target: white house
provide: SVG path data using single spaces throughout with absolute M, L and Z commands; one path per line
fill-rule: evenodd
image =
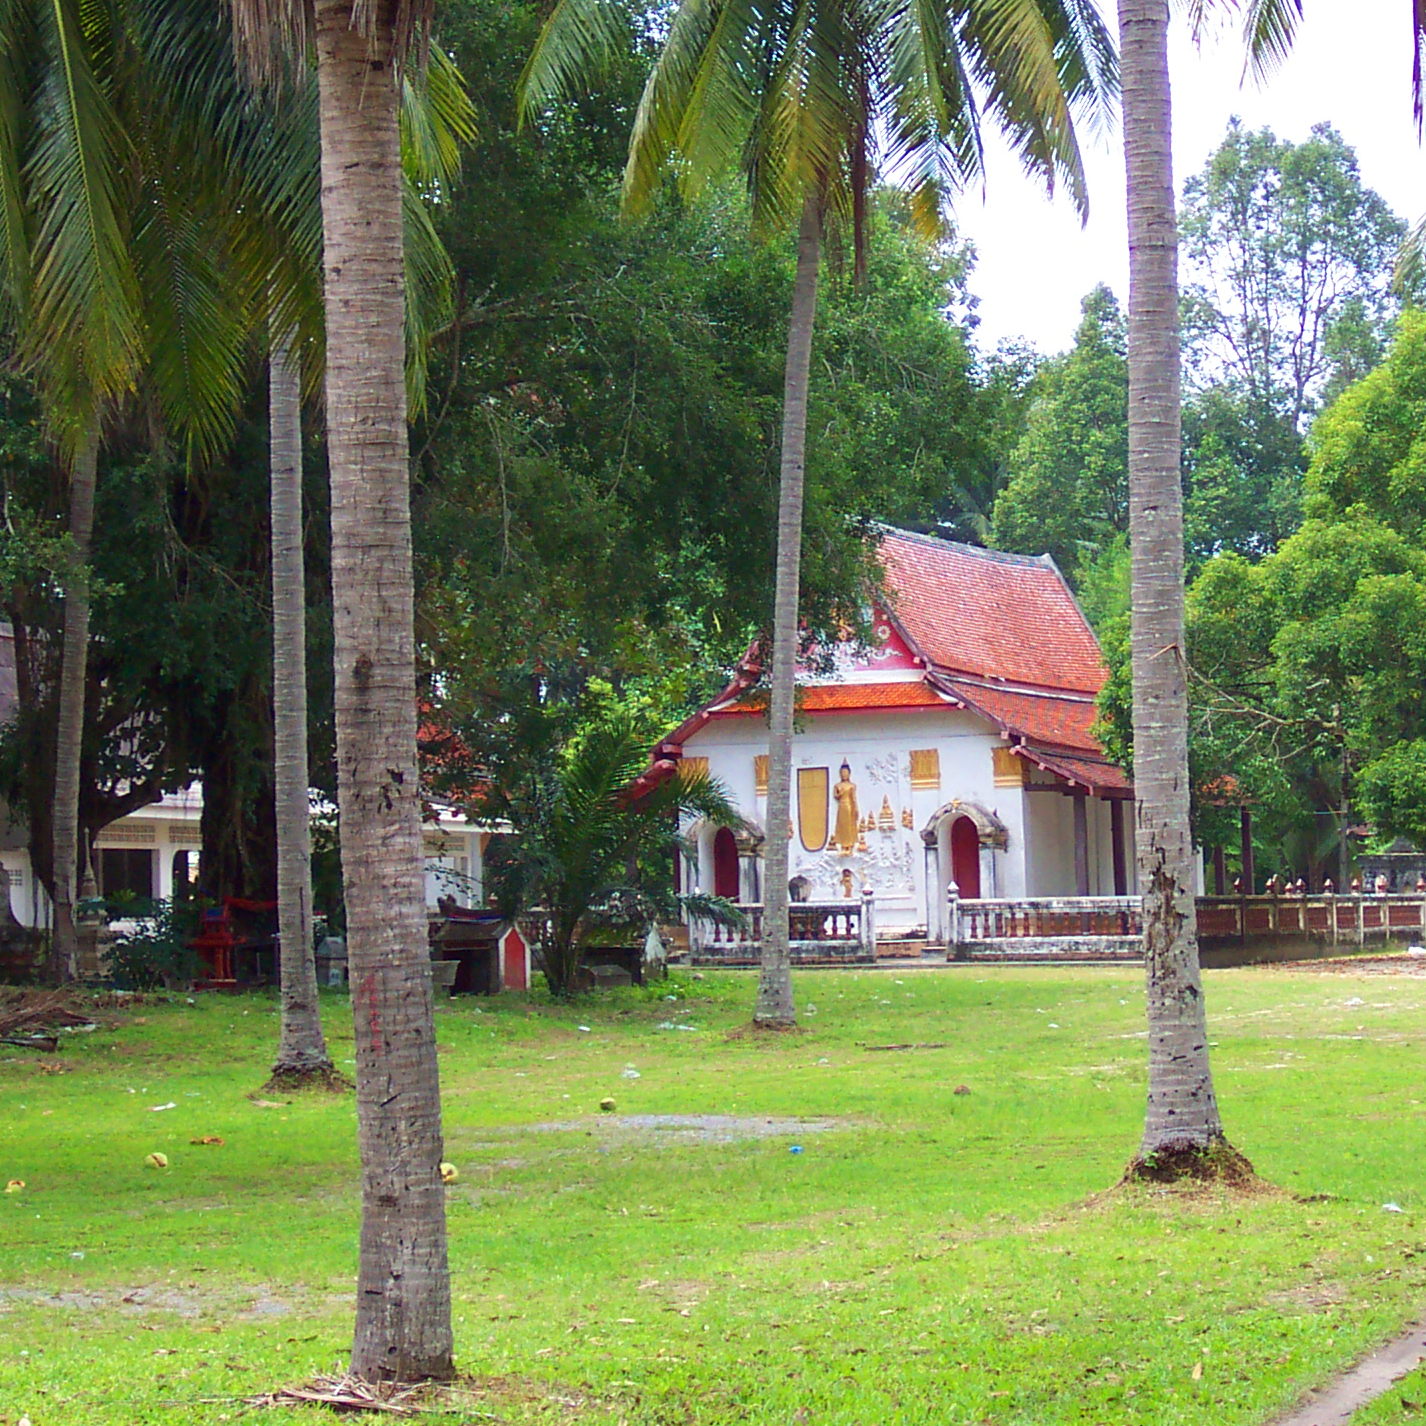
M 962 898 L 1124 895 L 1134 891 L 1130 784 L 1121 769 L 1109 762 L 1090 731 L 1106 670 L 1094 635 L 1051 558 L 1003 554 L 888 528 L 880 537 L 887 598 L 874 610 L 872 647 L 834 649 L 831 674 L 800 674 L 789 867 L 793 898 L 820 902 L 872 893 L 879 936 L 942 939 L 946 886 L 954 880 Z M 727 689 L 657 746 L 648 777 L 675 775 L 680 768 L 705 769 L 726 785 L 746 827 L 694 826 L 697 857 L 682 869 L 684 885 L 750 903 L 761 902 L 762 843 L 766 833 L 767 727 L 764 698 L 754 692 L 762 670 L 746 660 Z
M 94 872 L 98 891 L 106 896 L 122 892 L 165 899 L 173 896 L 175 887 L 195 878 L 200 847 L 201 787 L 196 784 L 122 818 L 103 829 L 96 839 Z M 423 829 L 426 860 L 426 900 L 433 907 L 438 897 L 452 896 L 458 906 L 482 905 L 483 852 L 491 830 L 471 822 L 460 812 L 442 807 Z M 11 835 L 0 840 L 0 863 L 8 879 L 12 912 L 24 926 L 48 927 L 51 909 L 44 888 L 33 872 L 21 832 L 13 827 Z
M 197 783 L 111 823 L 97 835 L 93 870 L 99 892 L 108 895 L 124 892 L 164 899 L 172 897 L 176 886 L 195 878 L 201 842 L 202 789 Z M 426 864 L 426 899 L 433 907 L 438 897 L 451 896 L 460 907 L 482 905 L 483 853 L 491 835 L 508 829 L 477 824 L 452 807 L 437 806 L 423 829 Z M 0 805 L 0 865 L 8 881 L 11 910 L 25 927 L 48 927 L 51 913 L 47 894 L 31 866 L 24 827 Z M 0 625 L 0 725 L 12 716 L 17 698 L 13 634 L 8 625 Z M 330 815 L 333 809 L 314 805 L 314 813 Z

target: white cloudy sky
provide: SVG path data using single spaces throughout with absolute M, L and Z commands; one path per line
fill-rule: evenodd
M 1269 124 L 1280 137 L 1301 141 L 1315 122 L 1330 120 L 1357 152 L 1363 179 L 1411 223 L 1426 209 L 1426 156 L 1417 140 L 1410 99 L 1411 29 L 1409 0 L 1305 0 L 1306 15 L 1290 60 L 1263 88 L 1242 80 L 1242 45 L 1232 31 L 1196 50 L 1182 21 L 1176 21 L 1173 49 L 1175 181 L 1199 171 L 1235 113 L 1254 128 Z M 979 256 L 971 287 L 980 300 L 979 344 L 989 349 L 1002 338 L 1025 337 L 1045 352 L 1063 349 L 1072 339 L 1082 296 L 1101 280 L 1109 283 L 1123 299 L 1127 293 L 1122 157 L 1114 137 L 1090 146 L 1086 154 L 1092 216 L 1084 229 L 1065 198 L 1050 202 L 1023 176 L 1003 150 L 989 154 L 986 191 L 962 198 L 957 216 L 961 231 L 975 242 Z

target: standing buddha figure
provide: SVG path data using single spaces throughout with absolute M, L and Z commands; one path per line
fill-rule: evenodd
M 852 780 L 850 766 L 845 760 L 839 770 L 839 780 L 832 790 L 837 807 L 831 846 L 843 855 L 851 855 L 857 848 L 861 825 L 856 786 Z

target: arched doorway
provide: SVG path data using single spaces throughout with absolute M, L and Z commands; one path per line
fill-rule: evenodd
M 951 874 L 962 899 L 979 899 L 981 894 L 980 859 L 980 832 L 975 822 L 968 816 L 962 815 L 953 820 L 950 830 Z
M 719 827 L 713 841 L 713 867 L 714 895 L 736 902 L 740 896 L 738 847 L 734 834 L 728 827 Z

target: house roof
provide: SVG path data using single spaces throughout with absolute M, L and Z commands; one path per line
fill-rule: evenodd
M 952 705 L 963 708 L 997 725 L 1013 750 L 1052 775 L 1106 797 L 1130 797 L 1133 788 L 1124 772 L 1108 760 L 1092 731 L 1097 714 L 1096 697 L 1107 675 L 1096 637 L 1052 559 L 996 552 L 885 527 L 880 532 L 879 554 L 885 574 L 886 611 L 924 675 L 912 681 L 813 681 L 799 687 L 799 707 L 803 713 L 868 712 Z M 764 701 L 751 695 L 763 672 L 754 646 L 724 691 L 660 743 L 641 782 L 671 775 L 685 742 L 715 718 L 749 716 L 764 711 Z
M 910 681 L 832 684 L 807 684 L 799 687 L 798 710 L 805 713 L 852 711 L 876 711 L 895 708 L 945 707 L 949 700 L 922 679 Z M 766 709 L 766 698 L 745 695 L 724 709 L 714 709 L 712 717 L 739 716 Z
M 1031 557 L 987 550 L 904 531 L 884 529 L 879 547 L 892 614 L 914 647 L 933 666 L 982 678 L 1096 694 L 1107 676 L 1098 643 L 1059 570 L 1048 556 Z

